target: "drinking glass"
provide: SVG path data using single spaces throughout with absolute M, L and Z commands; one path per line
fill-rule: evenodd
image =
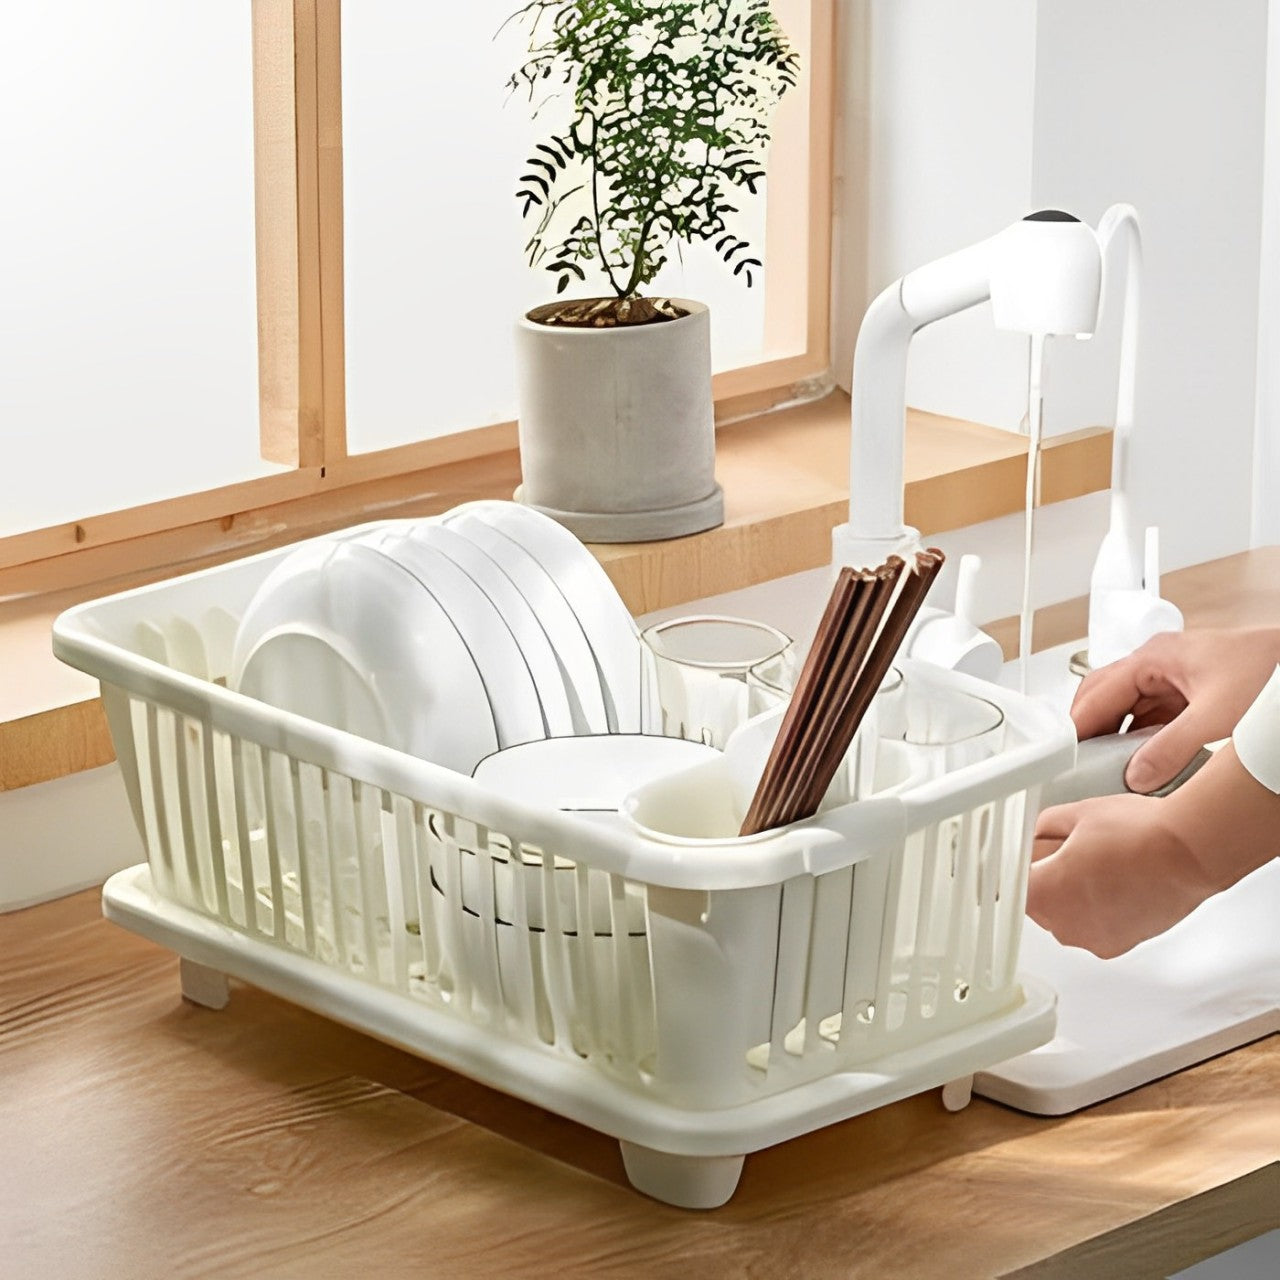
M 883 705 L 881 717 L 881 735 L 905 742 L 919 762 L 926 764 L 927 777 L 934 778 L 991 757 L 1001 749 L 1004 735 L 1004 715 L 1000 708 L 990 701 L 972 694 L 953 690 L 944 692 L 920 689 L 907 681 Z
M 792 649 L 792 638 L 770 625 L 750 619 L 712 615 L 692 615 L 657 623 L 641 633 L 646 671 L 646 726 L 665 735 L 687 738 L 721 749 L 730 733 L 753 713 L 747 674 L 758 665 L 782 658 Z
M 879 737 L 880 708 L 902 685 L 902 674 L 892 666 L 884 678 L 843 758 L 823 799 L 822 808 L 864 797 L 876 790 L 876 748 Z M 788 699 L 793 691 L 803 664 L 794 646 L 787 651 L 759 663 L 748 672 L 749 714 L 757 715 Z

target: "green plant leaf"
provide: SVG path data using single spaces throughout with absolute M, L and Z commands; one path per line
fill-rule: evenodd
M 619 296 L 629 296 L 655 279 L 672 250 L 692 241 L 716 238 L 717 250 L 750 287 L 755 259 L 735 258 L 746 246 L 724 223 L 739 210 L 729 196 L 735 187 L 756 195 L 764 178 L 770 119 L 777 102 L 796 82 L 801 65 L 765 0 L 530 0 L 515 15 L 529 32 L 529 59 L 507 80 L 509 91 L 528 91 L 536 115 L 554 101 L 551 85 L 564 85 L 572 99 L 571 125 L 537 143 L 517 193 L 523 217 L 539 216 L 539 228 L 526 247 L 533 266 L 550 255 L 562 289 L 571 277 L 563 264 L 585 261 L 597 264 Z M 551 198 L 551 186 L 567 182 L 574 199 Z

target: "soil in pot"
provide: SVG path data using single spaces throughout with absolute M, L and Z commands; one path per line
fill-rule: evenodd
M 558 301 L 537 307 L 527 313 L 526 318 L 536 324 L 576 328 L 607 328 L 668 322 L 690 314 L 689 310 L 669 298 L 633 298 L 600 297 Z

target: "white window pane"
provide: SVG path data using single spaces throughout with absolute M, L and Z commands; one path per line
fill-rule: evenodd
M 208 488 L 276 470 L 259 460 L 253 186 L 251 33 L 249 5 L 221 0 L 51 0 L 6 7 L 0 37 L 0 146 L 5 168 L 0 193 L 0 438 L 6 463 L 0 471 L 0 535 Z
M 418 0 L 366 0 L 344 6 L 342 31 L 345 327 L 348 444 L 354 453 L 386 447 L 514 418 L 513 326 L 518 315 L 555 297 L 555 276 L 526 267 L 523 248 L 533 228 L 521 221 L 515 194 L 526 156 L 555 124 L 553 113 L 533 122 L 527 100 L 507 95 L 506 81 L 527 56 L 527 28 L 514 23 L 495 36 L 519 0 L 477 0 L 465 5 L 424 5 Z M 704 243 L 686 248 L 683 263 L 673 259 L 646 293 L 695 297 L 711 305 L 714 367 L 724 370 L 804 351 L 806 246 L 784 242 L 807 223 L 808 80 L 804 78 L 784 100 L 775 127 L 775 152 L 786 152 L 787 209 L 769 208 L 766 199 L 746 200 L 735 230 L 765 252 L 766 272 L 747 290 Z M 793 44 L 808 61 L 809 0 L 775 0 L 775 9 Z M 591 278 L 578 294 L 607 293 L 607 285 Z

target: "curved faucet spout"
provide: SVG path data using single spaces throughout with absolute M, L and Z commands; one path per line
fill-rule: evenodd
M 899 541 L 907 532 L 904 522 L 904 443 L 907 363 L 911 338 L 925 326 L 989 299 L 994 238 L 917 269 L 884 290 L 869 307 L 856 341 L 852 383 L 849 532 L 854 539 Z
M 911 337 L 925 326 L 991 299 L 996 327 L 1033 335 L 1091 334 L 1096 325 L 1101 282 L 1101 256 L 1094 230 L 1070 215 L 1051 210 L 1035 213 L 986 240 L 917 269 L 883 291 L 870 305 L 856 341 L 852 385 L 849 522 L 835 529 L 833 543 L 836 563 L 873 567 L 890 554 L 908 552 L 918 544 L 918 534 L 904 524 L 905 387 Z
M 1122 236 L 1127 255 L 1126 259 L 1122 330 L 1120 343 L 1118 392 L 1114 430 L 1111 486 L 1113 509 L 1127 501 L 1130 439 L 1135 415 L 1137 351 L 1143 266 L 1141 229 L 1138 213 L 1131 204 L 1112 205 L 1104 214 L 1098 225 L 1097 234 L 1104 260 L 1103 309 L 1111 303 L 1110 291 L 1106 286 L 1106 258 L 1113 240 Z
M 1087 653 L 1090 665 L 1097 667 L 1124 657 L 1157 632 L 1182 629 L 1183 619 L 1176 606 L 1159 596 L 1158 532 L 1153 526 L 1146 529 L 1144 547 L 1130 510 L 1130 445 L 1135 414 L 1137 353 L 1143 261 L 1141 227 L 1137 211 L 1129 204 L 1117 204 L 1106 210 L 1096 232 L 1105 258 L 1113 242 L 1120 239 L 1126 252 L 1122 324 L 1120 340 L 1118 388 L 1113 440 L 1110 521 L 1091 572 Z M 1114 306 L 1115 291 L 1108 273 L 1103 307 Z

